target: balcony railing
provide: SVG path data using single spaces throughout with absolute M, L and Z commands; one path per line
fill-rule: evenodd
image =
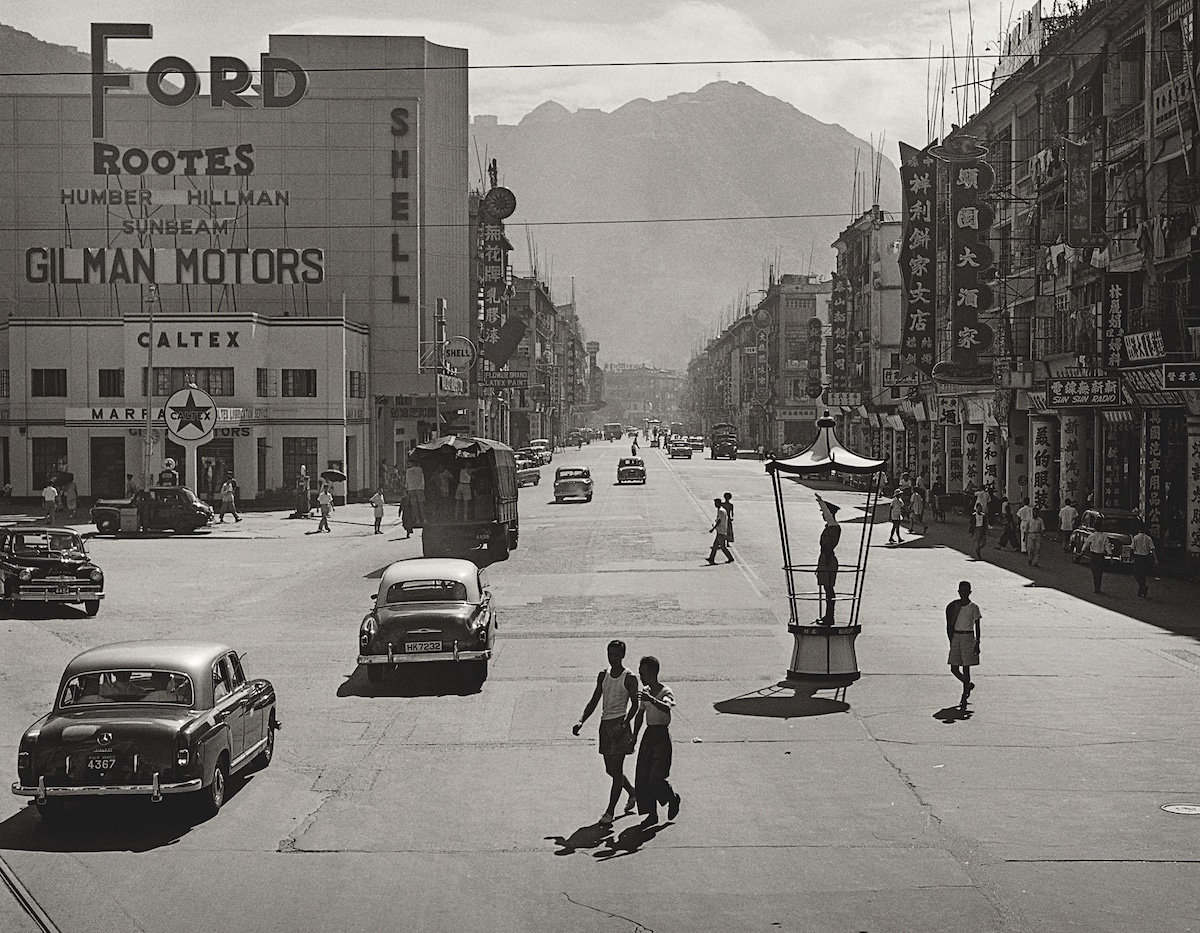
M 1190 111 L 1191 94 L 1189 79 L 1185 74 L 1156 88 L 1153 93 L 1153 131 L 1156 136 L 1167 135 L 1177 130 L 1181 121 L 1186 126 L 1191 126 Z

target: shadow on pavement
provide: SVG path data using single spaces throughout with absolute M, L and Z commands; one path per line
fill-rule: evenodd
M 606 826 L 599 823 L 594 823 L 575 830 L 569 837 L 555 836 L 544 837 L 545 840 L 550 841 L 560 849 L 553 854 L 559 856 L 570 855 L 581 849 L 596 849 L 612 836 L 612 825 Z
M 17 602 L 16 604 L 0 603 L 0 618 L 18 618 L 28 620 L 85 620 L 89 619 L 82 605 L 65 603 L 49 603 Z
M 603 844 L 608 847 L 592 854 L 594 859 L 603 860 L 627 856 L 639 851 L 644 844 L 652 839 L 670 823 L 663 823 L 647 826 L 640 823 L 623 831 L 616 837 L 603 840 Z
M 815 685 L 804 685 L 783 681 L 776 684 L 729 699 L 715 703 L 714 707 L 719 713 L 789 719 L 846 712 L 850 709 L 848 702 L 815 696 L 816 691 L 822 688 Z
M 337 697 L 410 697 L 465 696 L 477 694 L 482 691 L 483 682 L 463 667 L 451 662 L 428 662 L 398 665 L 399 670 L 385 673 L 383 680 L 377 683 L 368 682 L 364 666 L 360 665 L 346 679 L 337 690 Z
M 956 705 L 941 709 L 933 714 L 933 718 L 937 719 L 946 724 L 969 720 L 973 715 L 973 711 L 966 707 L 960 705 Z

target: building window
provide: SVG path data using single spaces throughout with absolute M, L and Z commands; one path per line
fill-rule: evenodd
M 317 477 L 317 439 L 313 437 L 283 437 L 283 480 L 286 485 L 293 486 L 300 476 L 300 468 L 303 466 L 311 484 Z
M 269 370 L 264 368 L 257 368 L 256 373 L 256 397 L 268 397 L 269 391 Z
M 10 394 L 10 375 L 9 370 L 0 370 L 0 397 L 8 398 Z
M 44 484 L 56 482 L 59 475 L 68 469 L 66 437 L 32 438 L 32 487 L 40 490 Z
M 208 368 L 207 373 L 207 391 L 213 397 L 221 396 L 229 397 L 234 395 L 234 371 L 232 367 L 221 367 L 219 368 Z
M 316 369 L 283 369 L 282 374 L 282 397 L 316 397 Z
M 154 396 L 168 396 L 175 392 L 192 385 L 214 396 L 234 396 L 234 371 L 232 367 L 209 368 L 181 367 L 154 367 Z M 145 395 L 145 376 L 146 370 L 143 366 L 143 379 L 142 394 Z
M 121 367 L 116 369 L 99 369 L 98 396 L 104 398 L 119 398 L 124 396 L 124 371 Z
M 348 375 L 349 397 L 356 398 L 366 398 L 366 373 L 354 371 L 349 371 Z
M 31 397 L 67 397 L 67 380 L 66 369 L 33 369 L 31 383 Z

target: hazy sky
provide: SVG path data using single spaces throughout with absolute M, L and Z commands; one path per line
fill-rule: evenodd
M 124 0 L 7 0 L 0 8 L 0 21 L 50 42 L 87 48 L 91 21 L 152 23 L 154 40 L 110 42 L 110 59 L 128 67 L 143 68 L 162 55 L 181 55 L 201 69 L 211 54 L 237 55 L 254 66 L 271 33 L 379 34 L 422 35 L 435 42 L 469 49 L 471 65 L 617 61 L 648 61 L 917 56 L 921 60 L 733 65 L 560 68 L 473 71 L 470 78 L 471 112 L 497 114 L 503 122 L 514 122 L 538 104 L 551 98 L 571 109 L 596 106 L 608 111 L 638 96 L 656 100 L 719 79 L 744 81 L 826 122 L 840 124 L 864 139 L 886 133 L 885 153 L 895 162 L 897 139 L 921 145 L 927 138 L 927 52 L 950 52 L 952 16 L 956 52 L 965 52 L 968 32 L 967 0 L 564 0 L 410 0 L 386 4 L 361 0 Z M 1028 8 L 1034 0 L 974 3 L 976 52 L 995 51 L 1002 16 Z M 955 120 L 955 98 L 946 96 L 945 123 Z M 981 74 L 990 77 L 992 62 L 985 58 Z M 957 81 L 967 80 L 960 62 Z

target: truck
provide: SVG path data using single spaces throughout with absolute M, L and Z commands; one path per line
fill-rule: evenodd
M 421 468 L 425 487 L 419 498 L 411 489 L 404 509 L 413 528 L 421 528 L 423 555 L 427 557 L 446 556 L 470 558 L 473 551 L 483 546 L 492 562 L 506 560 L 510 551 L 517 548 L 519 539 L 517 466 L 513 449 L 497 440 L 473 437 L 443 436 L 417 446 L 409 454 L 410 461 Z
M 711 430 L 710 453 L 710 459 L 725 457 L 736 460 L 738 456 L 738 436 L 736 427 L 728 423 L 720 423 L 713 426 Z
M 624 425 L 618 422 L 616 423 L 605 423 L 602 430 L 604 439 L 611 441 L 621 439 L 624 435 Z
M 121 499 L 101 499 L 94 504 L 90 512 L 91 519 L 100 534 L 115 534 L 131 532 L 170 530 L 190 533 L 208 524 L 214 514 L 211 506 L 199 499 L 189 487 L 167 485 L 138 490 L 132 497 Z

